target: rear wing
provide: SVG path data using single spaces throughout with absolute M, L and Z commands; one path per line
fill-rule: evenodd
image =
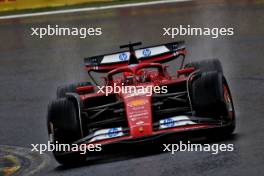
M 159 63 L 163 63 L 168 62 L 181 56 L 185 57 L 186 51 L 184 44 L 184 41 L 178 41 L 176 42 L 168 43 L 160 45 L 151 46 L 137 49 L 135 50 L 135 54 L 138 59 L 140 63 L 150 63 L 154 62 Z M 128 65 L 128 61 L 130 56 L 130 52 L 128 51 L 120 51 L 122 52 L 118 52 L 109 54 L 90 57 L 84 59 L 85 65 L 88 71 L 105 72 L 107 72 L 111 70 L 119 67 Z

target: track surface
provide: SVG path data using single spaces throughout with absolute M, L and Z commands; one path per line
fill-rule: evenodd
M 189 53 L 187 61 L 205 58 L 216 57 L 221 60 L 233 94 L 238 121 L 236 133 L 232 138 L 216 142 L 221 143 L 235 143 L 235 152 L 225 152 L 215 155 L 205 152 L 179 152 L 174 155 L 167 153 L 162 153 L 129 158 L 125 156 L 118 161 L 100 162 L 96 164 L 70 169 L 60 167 L 53 160 L 48 167 L 40 172 L 41 175 L 125 175 L 129 176 L 140 175 L 215 175 L 263 175 L 264 147 L 264 110 L 263 106 L 264 96 L 264 44 L 264 5 L 263 1 L 247 1 L 231 2 L 221 1 L 202 1 L 132 8 L 117 9 L 101 11 L 20 19 L 16 20 L 0 20 L 0 85 L 0 144 L 30 147 L 30 143 L 47 143 L 46 118 L 46 111 L 48 102 L 55 97 L 56 86 L 62 84 L 80 81 L 87 79 L 86 73 L 83 69 L 83 57 L 110 52 L 118 49 L 119 44 L 123 44 L 129 41 L 143 41 L 144 45 L 173 41 L 171 38 L 162 36 L 162 27 L 173 27 L 181 24 L 202 27 L 219 27 L 223 26 L 235 28 L 235 35 L 230 37 L 221 37 L 217 39 L 206 37 L 189 36 L 176 38 L 186 40 Z M 79 39 L 75 37 L 59 37 L 40 39 L 30 36 L 30 27 L 39 27 L 54 24 L 72 27 L 103 27 L 103 36 L 84 39 Z

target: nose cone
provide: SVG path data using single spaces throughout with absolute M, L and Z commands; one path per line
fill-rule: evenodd
M 128 122 L 130 128 L 130 132 L 131 136 L 136 137 L 140 137 L 150 135 L 152 134 L 152 117 L 151 100 L 151 96 L 141 95 L 137 96 L 134 96 L 128 97 L 124 99 L 126 108 L 126 114 Z

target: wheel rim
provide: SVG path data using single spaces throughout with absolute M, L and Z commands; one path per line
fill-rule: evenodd
M 224 99 L 226 106 L 228 117 L 232 119 L 233 121 L 234 117 L 234 110 L 233 103 L 232 101 L 230 92 L 227 86 L 228 85 L 224 85 Z
M 53 142 L 51 143 L 55 142 L 54 139 L 54 127 L 52 123 L 53 122 L 49 122 L 49 129 L 50 133 L 49 134 L 49 138 L 50 142 Z

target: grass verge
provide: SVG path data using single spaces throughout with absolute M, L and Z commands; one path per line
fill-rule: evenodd
M 144 2 L 148 2 L 159 1 L 157 0 L 114 0 L 111 2 L 91 2 L 83 3 L 75 5 L 71 5 L 52 7 L 47 7 L 30 9 L 20 10 L 16 10 L 0 12 L 0 16 L 13 15 L 29 13 L 44 12 L 59 10 L 74 9 L 79 8 L 96 7 L 106 6 L 113 5 L 127 4 L 134 3 Z

